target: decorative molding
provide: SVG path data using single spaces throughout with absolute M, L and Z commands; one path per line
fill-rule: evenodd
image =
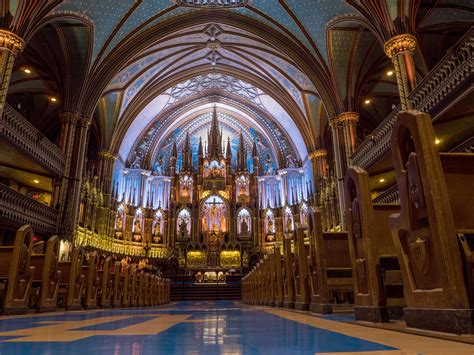
M 58 211 L 16 191 L 5 185 L 0 183 L 0 219 L 6 220 L 10 223 L 14 222 L 18 227 L 29 223 L 37 232 L 50 233 L 55 233 L 58 216 Z
M 395 36 L 385 42 L 384 46 L 384 50 L 387 56 L 391 58 L 397 54 L 403 52 L 407 51 L 413 53 L 416 49 L 417 40 L 415 36 L 408 34 L 401 34 L 396 36 Z
M 249 4 L 250 0 L 174 0 L 177 5 L 185 7 L 204 8 L 231 8 L 244 7 Z
M 21 53 L 25 46 L 25 43 L 23 39 L 17 35 L 11 32 L 6 30 L 0 29 L 0 48 L 6 49 L 10 51 L 15 55 L 17 55 Z
M 6 103 L 3 114 L 0 118 L 0 136 L 4 137 L 27 153 L 31 157 L 57 176 L 62 176 L 64 172 L 65 160 L 63 152 L 54 144 L 49 140 L 20 114 Z

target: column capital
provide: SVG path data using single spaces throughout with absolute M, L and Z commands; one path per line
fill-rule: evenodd
M 74 111 L 64 111 L 59 115 L 60 121 L 61 123 L 65 123 L 76 124 L 76 122 L 80 119 L 80 115 L 78 112 Z
M 85 128 L 90 126 L 92 121 L 92 119 L 84 116 L 81 116 L 77 122 L 77 126 L 83 127 Z
M 325 149 L 317 149 L 309 154 L 309 156 L 311 160 L 316 159 L 321 159 L 326 157 L 327 155 L 327 150 Z
M 359 113 L 355 112 L 351 112 L 347 111 L 349 112 L 344 112 L 338 115 L 337 118 L 338 123 L 343 124 L 341 125 L 348 124 L 356 124 L 359 120 Z
M 3 29 L 0 29 L 0 48 L 6 49 L 10 51 L 15 55 L 18 55 L 24 49 L 25 45 L 25 41 L 20 37 L 14 33 Z
M 412 53 L 415 51 L 417 43 L 416 37 L 410 34 L 401 34 L 391 38 L 385 42 L 384 46 L 384 50 L 387 56 L 390 58 L 401 52 L 407 51 Z
M 118 157 L 118 155 L 113 153 L 112 151 L 108 150 L 100 150 L 98 153 L 99 156 L 105 159 L 111 159 L 116 160 Z

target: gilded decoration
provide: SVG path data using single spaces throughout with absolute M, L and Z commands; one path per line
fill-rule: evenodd
M 17 35 L 11 32 L 6 30 L 0 29 L 0 48 L 3 48 L 8 50 L 12 52 L 12 53 L 16 55 L 20 53 L 24 48 L 25 47 L 25 43 L 23 39 Z
M 249 4 L 250 0 L 175 0 L 176 4 L 180 6 L 186 7 L 207 8 L 227 8 L 244 7 Z
M 319 159 L 323 158 L 327 156 L 327 150 L 325 149 L 318 149 L 309 154 L 311 160 L 315 159 Z
M 385 54 L 390 58 L 399 53 L 405 51 L 414 52 L 416 48 L 417 39 L 413 35 L 407 34 L 402 34 L 393 37 L 385 42 L 384 48 Z

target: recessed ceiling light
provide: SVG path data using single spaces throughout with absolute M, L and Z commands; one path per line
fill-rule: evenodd
M 39 184 L 40 181 L 36 179 L 35 179 L 33 181 L 35 184 Z
M 386 179 L 382 178 L 378 181 L 382 183 L 386 181 L 384 180 Z
M 366 104 L 370 104 L 371 102 L 371 100 L 369 99 L 367 99 L 363 102 Z
M 387 73 L 387 76 L 392 76 L 393 75 L 393 71 L 392 70 L 388 70 L 390 71 L 387 71 L 386 75 Z
M 435 144 L 437 145 L 441 143 L 441 140 L 437 138 L 435 140 Z
M 28 68 L 24 68 L 23 71 L 27 74 L 31 74 L 31 70 Z
M 52 102 L 56 102 L 57 100 L 57 98 L 55 97 L 49 97 L 49 100 Z

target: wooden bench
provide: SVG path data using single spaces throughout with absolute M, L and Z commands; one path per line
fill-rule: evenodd
M 34 254 L 31 255 L 30 264 L 35 267 L 35 277 L 32 284 L 32 290 L 30 298 L 30 307 L 36 308 L 38 312 L 54 312 L 57 308 L 57 300 L 59 285 L 61 278 L 61 272 L 58 267 L 59 253 L 59 248 L 60 244 L 57 236 L 52 236 L 46 241 L 45 246 L 44 253 Z
M 60 307 L 63 307 L 67 310 L 78 310 L 82 307 L 81 303 L 85 285 L 85 276 L 82 271 L 83 257 L 83 251 L 79 248 L 75 248 L 72 253 L 71 261 L 61 261 L 58 263 L 58 267 L 61 272 L 61 281 L 59 285 L 58 296 L 58 302 Z
M 111 276 L 113 280 L 112 307 L 116 308 L 120 308 L 122 305 L 123 289 L 123 285 L 124 279 L 123 281 L 122 265 L 120 261 L 115 261 L 114 266 Z
M 284 300 L 283 284 L 282 263 L 282 258 L 280 248 L 278 243 L 277 243 L 274 250 L 273 269 L 274 290 L 275 298 L 275 307 L 282 307 Z
M 139 289 L 138 278 L 138 271 L 136 265 L 130 265 L 130 306 L 134 307 L 138 306 Z
M 100 280 L 97 274 L 98 262 L 99 262 L 96 250 L 88 253 L 88 257 L 85 262 L 87 263 L 82 267 L 82 271 L 86 278 L 85 283 L 85 294 L 84 298 L 83 303 L 85 309 L 93 309 L 97 308 L 98 300 L 98 293 L 100 285 Z
M 102 264 L 99 267 L 97 271 L 97 276 L 99 279 L 98 286 L 99 284 L 98 295 L 98 305 L 101 308 L 110 308 L 111 304 L 113 289 L 113 281 L 111 277 L 111 257 L 106 257 Z
M 399 113 L 392 132 L 391 145 L 400 197 L 401 210 L 399 215 L 391 216 L 392 234 L 397 250 L 403 277 L 405 298 L 407 306 L 404 311 L 407 326 L 445 332 L 464 333 L 474 333 L 474 303 L 472 271 L 472 257 L 474 230 L 474 154 L 462 153 L 438 153 L 435 144 L 435 136 L 430 115 L 416 111 Z
M 8 315 L 15 314 L 24 314 L 28 312 L 28 301 L 32 283 L 34 278 L 35 270 L 34 266 L 30 266 L 30 261 L 33 244 L 33 230 L 29 225 L 25 225 L 16 232 L 14 246 L 0 246 L 0 294 L 2 305 L 3 313 Z
M 295 223 L 296 232 L 294 233 L 295 241 L 294 239 L 295 251 L 293 264 L 294 286 L 295 309 L 302 310 L 309 310 L 310 301 L 310 297 L 307 273 L 307 257 L 310 251 L 308 246 L 305 245 L 304 241 L 305 233 L 304 235 L 305 230 L 300 223 Z
M 287 234 L 284 239 L 284 261 L 282 270 L 283 280 L 284 299 L 283 306 L 285 308 L 294 308 L 294 304 L 295 300 L 294 295 L 294 273 L 293 267 L 294 261 L 294 257 L 293 253 L 291 249 L 292 241 L 292 234 Z
M 372 204 L 368 172 L 358 167 L 350 167 L 347 171 L 344 184 L 346 203 L 346 217 L 348 228 L 350 253 L 354 278 L 354 295 L 355 305 L 354 309 L 356 320 L 375 322 L 388 322 L 390 318 L 402 319 L 403 314 L 403 308 L 405 304 L 403 293 L 403 282 L 397 252 L 392 237 L 389 222 L 390 215 L 400 212 L 400 205 L 380 204 Z
M 130 274 L 131 268 L 130 270 L 130 265 L 126 265 L 126 266 L 122 268 L 122 279 L 123 284 L 122 295 L 122 299 L 121 301 L 122 307 L 130 307 L 131 303 L 131 296 L 130 287 L 131 281 Z
M 310 251 L 307 260 L 307 271 L 310 294 L 310 310 L 316 313 L 327 314 L 332 313 L 334 303 L 351 303 L 353 295 L 353 288 L 352 273 L 349 249 L 348 236 L 346 232 L 323 232 L 320 212 L 313 208 L 309 208 L 309 223 L 308 231 L 310 238 Z

